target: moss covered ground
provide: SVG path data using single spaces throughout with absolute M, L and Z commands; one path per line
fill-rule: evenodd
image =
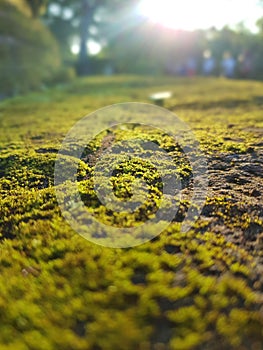
M 187 79 L 121 76 L 104 78 L 96 77 L 84 79 L 43 92 L 2 101 L 0 105 L 1 136 L 0 141 L 0 225 L 0 350 L 65 350 L 182 349 L 244 349 L 261 350 L 263 346 L 263 117 L 263 82 L 233 81 L 221 79 Z M 62 216 L 56 200 L 54 185 L 54 166 L 58 150 L 66 133 L 80 118 L 102 107 L 115 103 L 132 101 L 147 102 L 150 93 L 171 90 L 174 96 L 165 102 L 165 106 L 190 125 L 207 159 L 209 186 L 205 205 L 191 230 L 186 233 L 180 233 L 180 219 L 187 207 L 187 201 L 181 205 L 179 214 L 166 230 L 153 240 L 133 248 L 113 249 L 93 244 L 74 232 Z M 139 224 L 148 219 L 149 211 L 154 213 L 162 193 L 160 180 L 150 165 L 135 159 L 120 165 L 112 179 L 115 195 L 125 200 L 131 196 L 130 185 L 138 171 L 151 188 L 149 197 L 141 211 L 128 215 L 113 215 L 104 208 L 94 193 L 92 176 L 97 157 L 115 140 L 128 140 L 139 134 L 164 148 L 176 160 L 178 150 L 169 137 L 159 131 L 141 130 L 137 125 L 126 130 L 120 129 L 99 136 L 88 146 L 80 164 L 78 176 L 80 194 L 87 208 L 96 218 L 111 225 L 128 226 Z M 181 162 L 178 174 L 186 183 L 192 177 L 188 162 Z

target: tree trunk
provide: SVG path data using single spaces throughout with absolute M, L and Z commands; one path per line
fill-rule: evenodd
M 78 74 L 81 75 L 86 75 L 90 73 L 90 69 L 88 59 L 87 44 L 89 37 L 89 28 L 92 22 L 94 12 L 94 8 L 89 4 L 89 0 L 82 0 L 82 13 L 80 23 L 80 49 L 78 61 Z

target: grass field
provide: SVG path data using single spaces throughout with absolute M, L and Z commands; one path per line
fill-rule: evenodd
M 233 81 L 221 79 L 181 79 L 125 76 L 121 77 L 95 77 L 78 80 L 69 85 L 0 102 L 0 123 L 1 127 L 0 198 L 0 350 L 111 350 L 216 349 L 261 350 L 263 346 L 263 96 L 263 82 Z M 174 112 L 191 127 L 207 160 L 209 185 L 206 201 L 201 214 L 190 231 L 180 233 L 180 218 L 187 210 L 188 201 L 183 202 L 178 217 L 155 239 L 133 248 L 113 249 L 93 244 L 74 232 L 62 216 L 56 200 L 54 185 L 54 164 L 63 139 L 68 131 L 80 118 L 102 107 L 121 102 L 149 102 L 148 97 L 153 92 L 171 90 L 174 96 L 165 102 L 164 107 Z M 140 162 L 129 162 L 123 165 L 113 179 L 116 195 L 125 200 L 130 196 L 130 183 L 134 180 L 136 171 L 146 171 L 145 179 L 152 186 L 151 196 L 138 215 L 113 215 L 106 210 L 94 193 L 92 177 L 96 159 L 105 145 L 106 134 L 102 133 L 89 145 L 79 167 L 78 175 L 79 191 L 88 210 L 99 220 L 115 226 L 142 224 L 148 217 L 145 213 L 158 206 L 161 195 L 161 185 L 153 169 Z M 165 133 L 143 130 L 135 126 L 127 130 L 117 129 L 113 131 L 111 140 L 129 140 L 138 135 L 159 145 L 176 160 L 178 150 Z M 191 170 L 182 162 L 178 176 L 187 181 L 191 176 Z M 91 235 L 99 234 L 91 227 Z M 123 178 L 129 184 L 123 187 Z

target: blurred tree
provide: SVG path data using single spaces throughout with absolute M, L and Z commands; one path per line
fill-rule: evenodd
M 47 4 L 47 0 L 25 0 L 29 7 L 31 11 L 32 16 L 36 18 L 36 17 L 40 17 L 39 16 L 44 9 Z
M 31 16 L 31 11 L 26 1 L 27 0 L 7 0 L 5 1 L 3 0 L 3 2 L 8 3 L 13 6 L 26 16 L 29 17 Z
M 8 0 L 1 0 L 0 5 L 0 98 L 11 95 L 18 94 L 33 89 L 38 88 L 44 83 L 50 83 L 59 71 L 61 62 L 57 44 L 50 32 L 38 19 L 30 18 L 30 13 L 25 2 L 16 3 Z
M 261 34 L 262 33 L 263 35 L 263 17 L 262 17 L 258 19 L 257 23 L 256 23 L 258 28 Z
M 46 13 L 44 19 L 58 40 L 61 46 L 64 59 L 70 57 L 70 50 L 72 43 L 72 39 L 76 36 L 79 40 L 78 68 L 79 74 L 85 74 L 90 71 L 89 64 L 89 54 L 87 48 L 88 41 L 92 38 L 98 42 L 103 42 L 107 36 L 108 32 L 106 28 L 108 24 L 112 24 L 115 19 L 116 22 L 116 13 L 121 13 L 124 8 L 134 6 L 139 0 L 128 0 L 124 2 L 120 0 L 49 0 Z
M 241 24 L 234 30 L 226 27 L 221 30 L 213 30 L 213 36 L 209 37 L 206 44 L 208 49 L 211 51 L 217 62 L 217 73 L 220 74 L 221 70 L 221 62 L 223 55 L 227 52 L 233 56 L 237 60 L 238 64 L 236 75 L 245 78 L 252 78 L 259 77 L 259 70 L 262 70 L 259 63 L 260 61 L 259 57 L 262 56 L 262 40 L 260 40 L 258 35 L 252 33 L 246 28 Z M 244 74 L 242 66 L 244 66 L 245 59 L 250 61 L 251 68 L 248 74 Z
M 9 3 L 19 9 L 24 15 L 29 16 L 36 18 L 40 16 L 45 10 L 48 0 L 6 0 L 7 3 Z

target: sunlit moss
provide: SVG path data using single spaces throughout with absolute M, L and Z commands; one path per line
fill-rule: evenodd
M 166 104 L 191 126 L 206 155 L 216 157 L 223 155 L 246 154 L 260 138 L 245 128 L 262 122 L 262 113 L 253 102 L 254 97 L 262 94 L 262 83 L 209 80 L 177 81 L 170 78 L 107 77 L 76 80 L 73 84 L 39 94 L 32 94 L 24 98 L 17 98 L 0 104 L 1 122 L 6 132 L 1 136 L 0 199 L 1 246 L 0 257 L 0 349 L 36 350 L 93 349 L 234 349 L 251 348 L 259 350 L 262 343 L 261 285 L 255 276 L 256 260 L 251 254 L 230 241 L 222 234 L 214 231 L 208 218 L 221 220 L 233 233 L 236 229 L 247 230 L 253 224 L 262 226 L 262 218 L 237 211 L 246 204 L 232 201 L 231 190 L 226 194 L 208 194 L 204 210 L 208 212 L 206 220 L 203 215 L 187 233 L 180 232 L 180 222 L 175 220 L 162 234 L 153 240 L 135 248 L 111 249 L 92 244 L 75 233 L 62 218 L 56 199 L 53 183 L 54 162 L 62 140 L 68 130 L 80 117 L 105 105 L 131 100 L 134 92 L 140 101 L 147 102 L 148 95 L 161 87 L 173 91 L 173 98 Z M 97 198 L 93 183 L 94 165 L 85 161 L 85 157 L 100 150 L 106 131 L 94 139 L 83 154 L 76 176 L 81 196 L 88 210 L 100 220 L 113 225 L 132 225 L 142 223 L 148 215 L 111 215 Z M 132 160 L 121 163 L 110 181 L 116 196 L 123 201 L 131 196 L 131 184 L 138 174 L 149 183 L 150 193 L 141 213 L 157 209 L 163 192 L 158 171 L 144 160 Z M 169 152 L 176 164 L 175 175 L 187 182 L 191 177 L 191 167 L 185 158 L 179 156 L 180 150 L 168 134 L 136 126 L 129 129 L 114 129 L 115 141 L 130 140 L 136 135 L 153 142 Z M 181 210 L 188 208 L 190 198 L 181 201 Z M 69 168 L 75 160 L 65 155 L 65 161 Z M 248 101 L 244 108 L 239 106 L 240 98 Z

